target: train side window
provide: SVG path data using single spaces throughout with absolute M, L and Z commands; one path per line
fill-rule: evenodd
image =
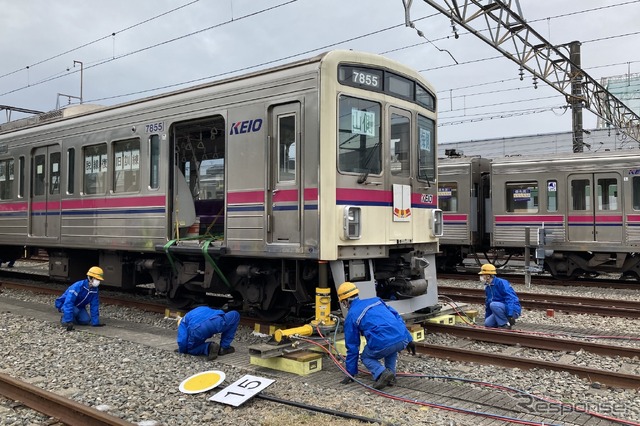
M 390 145 L 391 165 L 391 172 L 394 176 L 403 177 L 410 177 L 410 146 L 411 124 L 409 118 L 395 113 L 391 115 L 391 141 Z
M 617 198 L 618 194 L 617 187 L 617 178 L 597 178 L 597 203 L 599 211 L 613 211 L 618 210 L 618 202 Z
M 18 196 L 19 198 L 23 198 L 25 194 L 25 158 L 26 157 L 22 156 L 19 159 L 19 183 Z
M 557 180 L 547 180 L 547 212 L 557 212 L 558 210 L 557 184 Z
M 458 212 L 458 186 L 457 182 L 441 182 L 438 186 L 438 206 L 442 211 L 449 212 Z
M 382 171 L 381 154 L 382 147 L 380 134 L 381 126 L 381 105 L 376 102 L 344 96 L 339 98 L 339 118 L 338 153 L 339 159 L 338 166 L 340 171 L 347 172 L 379 175 Z
M 591 196 L 590 179 L 575 179 L 571 181 L 571 190 L 572 210 L 577 211 L 591 211 Z
M 59 194 L 60 190 L 61 164 L 60 165 L 61 157 L 61 152 L 54 152 L 50 154 L 49 168 L 50 166 L 49 175 L 49 194 Z
M 278 172 L 278 182 L 296 182 L 296 136 L 297 132 L 296 125 L 296 119 L 295 115 L 278 116 L 278 161 L 279 165 Z
M 45 179 L 46 173 L 45 166 L 46 158 L 44 154 L 39 154 L 34 157 L 34 164 L 33 171 L 34 175 L 33 190 L 33 196 L 41 196 L 45 194 Z
M 538 186 L 537 182 L 521 182 L 517 183 L 506 183 L 506 199 L 507 203 L 506 208 L 507 212 L 522 213 L 537 213 L 539 208 L 538 191 Z
M 159 189 L 159 179 L 160 157 L 160 140 L 159 135 L 151 135 L 149 142 L 149 152 L 150 158 L 149 165 L 150 163 L 149 174 L 149 187 L 152 189 Z
M 418 124 L 417 129 L 418 133 L 417 137 L 418 143 L 418 180 L 433 182 L 436 180 L 436 172 L 435 161 L 437 150 L 434 145 L 435 141 L 434 137 L 435 133 L 435 128 L 434 121 L 418 114 Z
M 633 209 L 636 210 L 640 210 L 640 176 L 634 176 L 632 179 L 633 204 Z
M 113 183 L 113 191 L 117 193 L 126 192 L 138 192 L 140 187 L 140 139 L 129 139 L 127 140 L 114 142 L 113 147 L 113 162 L 114 166 Z
M 75 189 L 74 187 L 75 175 L 75 148 L 69 148 L 67 152 L 67 194 L 73 194 Z
M 107 145 L 105 143 L 97 145 L 88 146 L 83 149 L 84 165 L 84 171 L 83 190 L 86 195 L 94 194 L 104 194 L 106 191 L 108 163 L 107 150 Z
M 14 159 L 9 159 L 5 160 L 0 160 L 0 199 L 5 200 L 14 198 L 13 197 L 14 171 Z

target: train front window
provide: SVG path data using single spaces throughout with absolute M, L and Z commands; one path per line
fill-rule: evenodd
M 138 192 L 140 188 L 140 139 L 131 139 L 129 140 L 115 142 L 113 145 L 113 162 L 114 166 L 113 183 L 113 191 L 117 193 L 124 192 Z
M 410 177 L 410 146 L 411 124 L 409 118 L 395 113 L 391 115 L 391 139 L 390 148 L 391 170 L 392 175 L 400 177 Z
M 539 207 L 538 186 L 537 182 L 526 182 L 522 183 L 506 183 L 506 211 L 514 213 L 537 213 Z
M 438 206 L 442 211 L 449 212 L 458 212 L 458 186 L 457 182 L 442 182 L 438 184 Z
M 340 171 L 352 173 L 380 174 L 382 170 L 381 139 L 381 105 L 376 102 L 345 96 L 340 96 L 339 103 L 338 155 L 339 159 L 338 166 Z
M 107 144 L 98 144 L 100 145 L 88 146 L 83 149 L 84 167 L 84 171 L 83 188 L 84 194 L 90 195 L 93 194 L 103 194 L 106 192 L 108 163 L 107 150 Z
M 418 179 L 423 181 L 432 182 L 436 181 L 436 168 L 435 164 L 436 158 L 436 150 L 434 146 L 435 142 L 434 138 L 435 130 L 434 121 L 418 114 L 417 138 L 418 142 Z

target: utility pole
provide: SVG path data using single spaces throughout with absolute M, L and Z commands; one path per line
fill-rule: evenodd
M 569 42 L 569 48 L 571 67 L 570 73 L 571 85 L 571 95 L 568 100 L 571 106 L 572 110 L 573 149 L 576 153 L 584 151 L 583 134 L 583 125 L 582 112 L 584 97 L 583 99 L 582 84 L 581 55 L 580 49 L 581 43 L 578 41 Z

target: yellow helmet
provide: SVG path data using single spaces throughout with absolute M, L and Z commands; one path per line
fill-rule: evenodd
M 355 284 L 349 282 L 345 282 L 340 285 L 337 292 L 338 296 L 340 302 L 344 300 L 355 296 L 359 294 L 359 291 Z
M 483 264 L 479 273 L 479 275 L 495 275 L 497 274 L 495 266 L 491 264 Z
M 88 270 L 87 275 L 89 277 L 95 278 L 101 281 L 104 280 L 104 274 L 103 269 L 99 268 L 101 267 L 94 266 Z

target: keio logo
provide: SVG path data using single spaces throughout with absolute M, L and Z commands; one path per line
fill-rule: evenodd
M 231 124 L 230 135 L 234 135 L 255 132 L 259 131 L 262 127 L 263 121 L 262 119 L 251 119 L 253 120 L 248 120 L 236 122 Z

